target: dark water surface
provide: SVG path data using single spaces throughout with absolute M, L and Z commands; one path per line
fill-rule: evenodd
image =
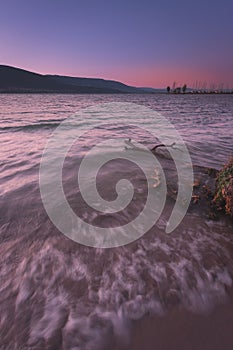
M 169 212 L 174 204 L 174 198 L 169 198 L 164 212 L 154 227 L 140 239 L 127 246 L 107 250 L 85 247 L 73 242 L 60 233 L 52 224 L 43 207 L 39 189 L 39 166 L 43 150 L 49 137 L 61 121 L 82 108 L 104 102 L 132 102 L 149 107 L 163 114 L 177 129 L 187 144 L 194 166 L 199 166 L 196 175 L 202 176 L 204 167 L 220 169 L 233 152 L 233 96 L 219 95 L 196 96 L 140 95 L 0 95 L 0 294 L 0 350 L 45 349 L 86 350 L 110 348 L 142 348 L 140 342 L 148 341 L 144 349 L 176 349 L 175 341 L 179 349 L 202 349 L 197 340 L 199 332 L 204 339 L 203 349 L 220 349 L 216 333 L 219 324 L 221 328 L 220 337 L 228 338 L 230 333 L 229 326 L 233 320 L 225 311 L 216 311 L 222 305 L 229 311 L 232 303 L 233 261 L 233 227 L 231 219 L 210 220 L 204 211 L 192 206 L 178 228 L 170 236 L 163 232 Z M 142 174 L 120 160 L 112 161 L 100 174 L 98 182 L 101 195 L 110 200 L 114 186 L 119 179 L 128 177 L 135 186 L 135 197 L 133 203 L 122 215 L 114 214 L 108 216 L 87 210 L 76 189 L 76 166 L 90 147 L 101 142 L 110 125 L 115 137 L 127 137 L 128 130 L 116 125 L 119 121 L 110 118 L 102 120 L 98 113 L 92 117 L 91 123 L 98 125 L 103 122 L 106 126 L 84 139 L 69 152 L 64 167 L 63 182 L 66 195 L 75 212 L 95 225 L 105 226 L 130 220 L 140 211 L 147 192 L 142 179 Z M 170 184 L 175 186 L 174 166 L 171 159 L 164 159 L 163 164 Z M 154 145 L 156 140 L 138 132 L 137 139 L 150 147 Z M 154 121 L 149 116 L 141 122 L 148 129 L 152 128 Z M 171 339 L 164 343 L 166 322 Z M 178 337 L 185 329 L 187 319 L 186 338 Z M 211 315 L 215 315 L 216 323 L 210 323 Z M 222 347 L 227 350 L 233 348 L 228 343 Z M 126 116 L 120 122 L 128 123 Z M 187 344 L 189 338 L 195 345 Z M 203 323 L 202 331 L 197 327 Z M 91 121 L 81 120 L 83 124 Z M 176 326 L 177 322 L 181 324 L 181 328 Z

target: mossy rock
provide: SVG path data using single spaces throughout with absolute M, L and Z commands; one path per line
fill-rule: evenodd
M 228 163 L 224 166 L 222 170 L 220 170 L 217 176 L 216 182 L 216 186 L 215 195 L 213 201 L 214 205 L 216 206 L 218 210 L 223 210 L 228 214 L 230 214 L 233 218 L 233 156 L 232 156 Z

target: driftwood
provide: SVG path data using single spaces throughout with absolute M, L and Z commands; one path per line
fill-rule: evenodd
M 159 144 L 155 146 L 150 150 L 153 151 L 160 147 L 167 147 L 165 148 L 170 147 L 172 147 L 177 143 L 173 142 L 172 144 L 168 145 L 163 144 Z
M 144 149 L 134 145 L 131 140 L 131 138 L 127 139 L 129 140 L 125 140 L 126 145 L 130 146 L 130 148 L 125 147 L 127 148 L 126 149 L 145 151 Z M 150 150 L 150 151 L 154 151 L 158 148 L 163 147 L 172 147 L 176 144 L 175 142 L 169 145 L 161 144 L 156 145 L 151 149 Z

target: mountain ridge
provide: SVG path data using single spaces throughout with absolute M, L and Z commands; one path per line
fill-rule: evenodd
M 99 78 L 94 78 L 76 77 L 60 75 L 50 75 L 48 74 L 44 75 L 19 68 L 6 65 L 0 65 L 0 93 L 80 93 L 78 94 L 87 93 L 97 93 L 101 94 L 112 93 L 149 93 L 144 89 L 130 86 L 118 81 Z

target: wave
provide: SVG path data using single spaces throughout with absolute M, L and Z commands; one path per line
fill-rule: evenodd
M 43 123 L 29 124 L 17 126 L 12 126 L 0 127 L 0 132 L 15 132 L 26 131 L 24 132 L 36 131 L 39 129 L 50 129 L 55 128 L 59 126 L 61 121 L 57 122 L 47 122 Z

